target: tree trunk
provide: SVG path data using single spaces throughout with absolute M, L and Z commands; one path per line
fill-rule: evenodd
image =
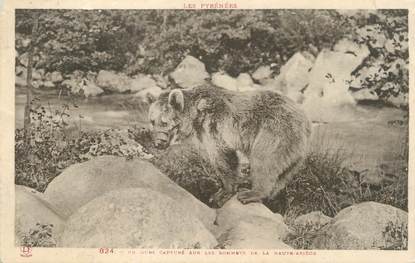
M 163 19 L 162 28 L 162 32 L 164 35 L 167 31 L 167 22 L 168 14 L 168 10 L 163 10 L 163 15 L 162 13 Z
M 27 99 L 25 107 L 24 116 L 24 126 L 25 138 L 26 142 L 30 144 L 30 140 L 31 116 L 30 118 L 32 99 L 33 101 L 32 82 L 32 75 L 33 59 L 33 55 L 36 43 L 37 38 L 38 22 L 38 16 L 35 12 L 34 17 L 34 23 L 32 29 L 31 39 L 28 57 L 27 74 L 27 78 L 26 80 L 27 84 L 27 88 L 26 95 Z

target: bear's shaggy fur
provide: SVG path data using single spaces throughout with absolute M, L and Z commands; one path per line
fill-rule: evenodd
M 234 194 L 238 191 L 238 199 L 243 203 L 259 201 L 267 198 L 272 199 L 284 188 L 291 178 L 294 171 L 304 159 L 310 134 L 310 124 L 304 113 L 289 99 L 275 92 L 264 90 L 240 93 L 219 88 L 210 84 L 207 84 L 190 90 L 174 90 L 164 93 L 150 106 L 149 117 L 152 124 L 155 143 L 160 147 L 165 147 L 177 141 L 188 140 L 204 150 L 219 174 L 226 174 L 222 180 L 225 189 L 228 194 Z M 238 156 L 237 152 L 241 152 L 248 158 L 250 165 L 252 189 L 238 189 L 239 182 L 242 181 L 238 175 Z

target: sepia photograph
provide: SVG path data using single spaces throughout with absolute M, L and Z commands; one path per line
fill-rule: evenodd
M 177 9 L 48 9 L 18 8 L 14 10 L 14 199 L 10 206 L 14 214 L 14 244 L 22 257 L 30 257 L 37 248 L 95 249 L 99 254 L 113 254 L 115 249 L 129 249 L 133 252 L 153 254 L 159 249 L 171 249 L 179 254 L 188 251 L 220 251 L 219 255 L 244 255 L 247 250 L 294 251 L 306 251 L 311 255 L 323 250 L 387 250 L 408 251 L 408 231 L 409 100 L 409 9 L 240 9 L 236 3 L 195 5 L 185 2 Z

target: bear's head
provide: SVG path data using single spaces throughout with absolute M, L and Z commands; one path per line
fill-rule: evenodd
M 198 95 L 198 91 L 192 90 L 173 89 L 169 92 L 162 93 L 157 100 L 151 103 L 149 110 L 149 118 L 152 129 L 153 140 L 156 147 L 162 149 L 166 148 L 170 145 L 175 144 L 191 135 L 195 129 L 199 131 L 199 127 L 206 117 L 206 113 L 210 111 L 212 107 L 209 97 L 204 96 L 203 98 L 194 95 Z
M 151 104 L 149 110 L 149 119 L 151 124 L 153 141 L 156 147 L 162 149 L 166 148 L 170 145 L 178 142 L 180 130 L 181 130 L 186 122 L 186 118 L 184 118 L 184 110 L 185 106 L 184 95 L 182 91 L 178 89 L 175 89 L 169 92 L 160 94 L 160 97 Z

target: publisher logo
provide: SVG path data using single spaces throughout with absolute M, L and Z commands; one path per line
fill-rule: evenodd
M 25 247 L 21 247 L 20 250 L 21 254 L 20 252 L 20 256 L 25 257 L 31 257 L 32 255 L 32 249 L 31 247 L 23 246 Z

